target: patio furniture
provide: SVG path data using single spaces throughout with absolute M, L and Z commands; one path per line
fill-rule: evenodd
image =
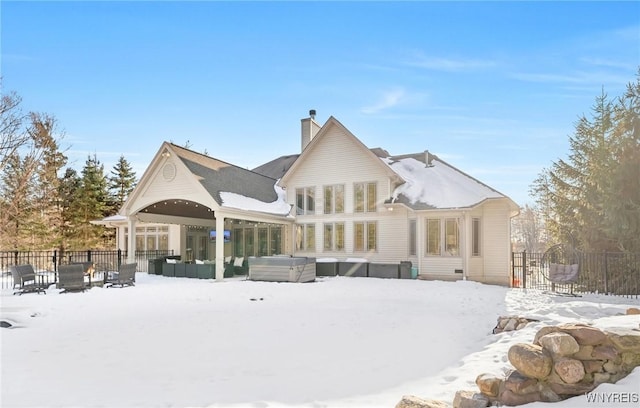
M 316 258 L 310 257 L 274 256 L 265 256 L 263 257 L 249 257 L 249 272 L 248 279 L 256 281 L 287 282 L 313 282 L 316 278 Z
M 71 264 L 67 265 L 60 265 L 58 268 L 58 279 L 57 288 L 62 289 L 62 293 L 77 291 L 81 291 L 84 292 L 87 288 L 91 286 L 91 278 L 89 274 L 89 283 L 85 282 L 84 268 L 82 264 Z
M 41 292 L 46 294 L 45 288 L 46 288 L 41 276 L 36 275 L 32 265 L 28 264 L 22 265 L 13 265 L 9 267 L 13 278 L 13 287 L 14 291 L 13 294 L 19 293 L 20 294 L 32 292 L 40 293 Z
M 579 259 L 577 250 L 571 246 L 560 244 L 553 246 L 544 253 L 542 260 L 543 270 L 548 267 L 548 276 L 543 275 L 547 280 L 551 282 L 551 291 L 557 294 L 556 285 L 569 285 L 569 292 L 564 294 L 571 296 L 579 296 L 574 294 L 573 289 L 574 284 L 578 281 L 580 268 L 579 267 Z
M 111 276 L 108 277 L 105 282 L 106 287 L 110 287 L 117 286 L 121 287 L 130 286 L 135 286 L 135 274 L 137 267 L 137 263 L 128 263 L 120 265 L 118 272 L 114 272 Z

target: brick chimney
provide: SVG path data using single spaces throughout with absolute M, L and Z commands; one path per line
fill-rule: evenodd
M 313 138 L 317 134 L 321 127 L 315 120 L 316 111 L 312 109 L 309 112 L 309 117 L 301 119 L 301 151 L 303 151 Z

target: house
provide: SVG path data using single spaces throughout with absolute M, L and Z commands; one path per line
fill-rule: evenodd
M 154 245 L 158 248 L 173 249 L 186 260 L 215 259 L 221 269 L 224 257 L 257 256 L 280 254 L 326 258 L 364 258 L 370 262 L 393 263 L 410 260 L 422 278 L 451 280 L 462 279 L 505 285 L 510 285 L 510 219 L 518 213 L 518 205 L 501 193 L 459 170 L 427 151 L 412 154 L 392 155 L 382 148 L 368 148 L 339 121 L 331 116 L 322 126 L 315 121 L 315 111 L 310 111 L 310 116 L 301 120 L 301 153 L 277 158 L 251 171 L 192 151 L 167 142 L 163 144 L 119 213 L 125 219 L 111 222 L 119 229 L 118 247 L 134 252 Z M 128 231 L 136 231 L 136 239 L 130 240 Z

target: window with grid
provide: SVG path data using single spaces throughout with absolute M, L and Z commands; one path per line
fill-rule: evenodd
M 376 183 L 354 183 L 354 212 L 377 212 L 377 187 Z
M 324 186 L 324 214 L 340 213 L 344 213 L 344 185 L 333 185 L 329 186 Z
M 371 251 L 377 251 L 377 223 L 374 221 L 367 222 L 354 222 L 354 251 L 358 252 Z

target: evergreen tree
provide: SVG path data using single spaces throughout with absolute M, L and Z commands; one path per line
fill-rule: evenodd
M 31 122 L 28 132 L 33 141 L 35 154 L 37 162 L 36 174 L 37 178 L 34 188 L 34 206 L 36 211 L 34 215 L 34 228 L 38 242 L 33 246 L 40 249 L 49 249 L 57 247 L 61 238 L 59 231 L 61 220 L 61 216 L 58 205 L 60 200 L 58 194 L 59 177 L 58 172 L 67 163 L 67 158 L 59 149 L 59 145 L 56 134 L 56 121 L 51 115 L 32 113 L 29 116 Z
M 1 178 L 0 193 L 3 198 L 1 212 L 2 216 L 3 232 L 0 240 L 3 248 L 9 248 L 19 250 L 29 249 L 34 208 L 33 203 L 33 180 L 35 164 L 32 157 L 28 156 L 23 158 L 16 152 L 6 157 Z
M 570 152 L 566 160 L 560 159 L 542 172 L 532 186 L 532 191 L 544 216 L 545 223 L 550 234 L 556 242 L 569 243 L 586 250 L 610 250 L 640 251 L 638 241 L 640 220 L 639 197 L 640 162 L 638 90 L 639 86 L 637 82 L 628 88 L 627 93 L 615 103 L 610 100 L 604 91 L 595 101 L 590 119 L 583 115 L 576 124 L 574 134 L 569 138 Z
M 136 176 L 129 162 L 125 159 L 124 155 L 121 155 L 118 162 L 114 166 L 110 174 L 109 180 L 109 189 L 111 197 L 112 207 L 114 212 L 118 211 L 122 206 L 129 195 L 134 188 L 136 183 Z
M 68 249 L 75 248 L 82 248 L 81 241 L 77 239 L 76 234 L 77 228 L 83 221 L 80 215 L 79 207 L 74 200 L 79 196 L 81 181 L 76 170 L 71 168 L 67 168 L 58 185 L 58 198 L 59 196 L 58 209 L 61 217 L 59 231 L 61 238 L 58 248 L 62 252 Z
M 82 171 L 80 186 L 76 192 L 74 199 L 74 204 L 76 213 L 80 222 L 76 227 L 77 232 L 77 236 L 80 240 L 80 247 L 87 248 L 91 248 L 102 247 L 104 241 L 105 227 L 91 224 L 90 221 L 103 218 L 109 214 L 107 180 L 104 174 L 104 167 L 94 153 L 93 157 L 89 156 Z

